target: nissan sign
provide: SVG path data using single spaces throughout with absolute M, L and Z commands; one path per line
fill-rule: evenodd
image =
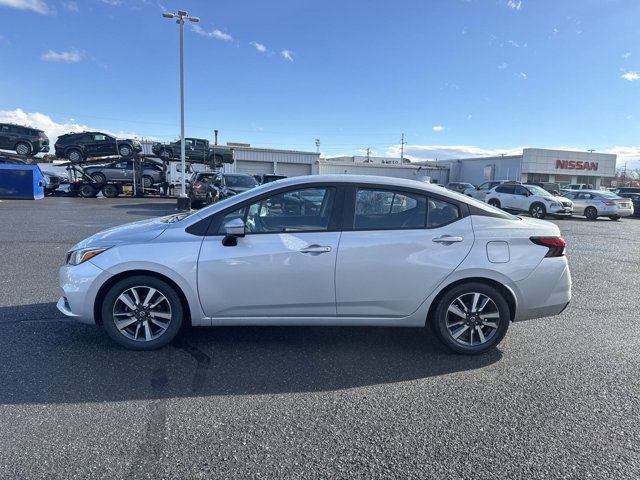
M 556 160 L 556 169 L 567 170 L 583 170 L 598 171 L 598 162 L 577 161 L 569 160 Z

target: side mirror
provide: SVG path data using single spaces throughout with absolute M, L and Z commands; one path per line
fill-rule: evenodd
M 228 237 L 245 237 L 245 226 L 243 220 L 239 218 L 237 218 L 227 222 L 224 226 L 225 232 Z

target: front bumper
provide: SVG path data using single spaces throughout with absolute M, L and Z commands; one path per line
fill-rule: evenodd
M 566 206 L 562 206 L 560 207 L 549 207 L 548 213 L 551 215 L 558 216 L 572 216 L 573 212 L 573 207 Z
M 60 268 L 59 275 L 61 291 L 61 297 L 57 304 L 58 310 L 65 315 L 84 323 L 95 324 L 94 311 L 95 300 L 100 287 L 112 275 L 106 271 L 101 269 L 89 261 L 76 266 L 66 265 Z

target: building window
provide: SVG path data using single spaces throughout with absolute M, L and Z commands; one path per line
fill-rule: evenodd
M 528 173 L 527 176 L 527 181 L 530 182 L 549 182 L 549 174 L 533 173 Z
M 587 176 L 579 176 L 577 177 L 577 181 L 576 183 L 580 184 L 584 184 L 588 185 L 588 188 L 594 188 L 595 180 L 593 177 Z

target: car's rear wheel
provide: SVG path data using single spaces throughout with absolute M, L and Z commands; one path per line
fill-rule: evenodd
M 585 216 L 588 220 L 596 220 L 598 217 L 598 213 L 596 208 L 594 207 L 587 207 L 584 212 Z
M 79 192 L 80 195 L 85 198 L 93 198 L 97 196 L 98 190 L 93 186 L 89 184 L 85 184 L 80 187 Z
M 612 221 L 616 221 L 620 220 L 621 217 L 618 215 L 614 215 L 609 217 Z
M 91 177 L 94 181 L 94 182 L 102 184 L 102 183 L 106 183 L 106 177 L 104 174 L 100 173 L 95 173 L 91 175 Z
M 20 142 L 15 145 L 15 150 L 17 154 L 22 155 L 30 155 L 32 150 L 31 145 L 28 143 L 24 142 Z
M 151 350 L 163 347 L 172 341 L 180 330 L 183 319 L 183 307 L 179 296 L 175 289 L 160 279 L 149 276 L 135 276 L 121 280 L 111 287 L 105 296 L 101 306 L 102 319 L 105 330 L 114 341 L 127 348 L 137 350 Z
M 102 194 L 107 198 L 114 198 L 118 196 L 119 194 L 119 190 L 117 186 L 112 184 L 106 184 L 102 189 Z
M 456 353 L 467 354 L 480 354 L 494 347 L 505 337 L 510 321 L 510 314 L 509 307 L 502 293 L 492 286 L 482 283 L 473 282 L 458 285 L 449 290 L 439 301 L 434 314 L 430 321 L 432 329 L 445 346 Z
M 530 207 L 529 211 L 530 215 L 534 218 L 540 219 L 544 219 L 546 215 L 546 207 L 543 205 L 539 203 L 535 203 Z
M 69 149 L 67 153 L 67 159 L 72 162 L 77 162 L 82 161 L 83 157 L 82 153 L 80 150 L 76 149 Z
M 143 188 L 151 188 L 153 185 L 153 178 L 147 175 L 143 175 L 141 179 Z
M 488 204 L 495 207 L 500 208 L 501 205 L 499 200 L 495 199 L 490 199 L 488 202 Z
M 118 146 L 118 152 L 120 156 L 125 157 L 129 157 L 133 154 L 133 150 L 130 145 L 126 144 L 123 144 Z

